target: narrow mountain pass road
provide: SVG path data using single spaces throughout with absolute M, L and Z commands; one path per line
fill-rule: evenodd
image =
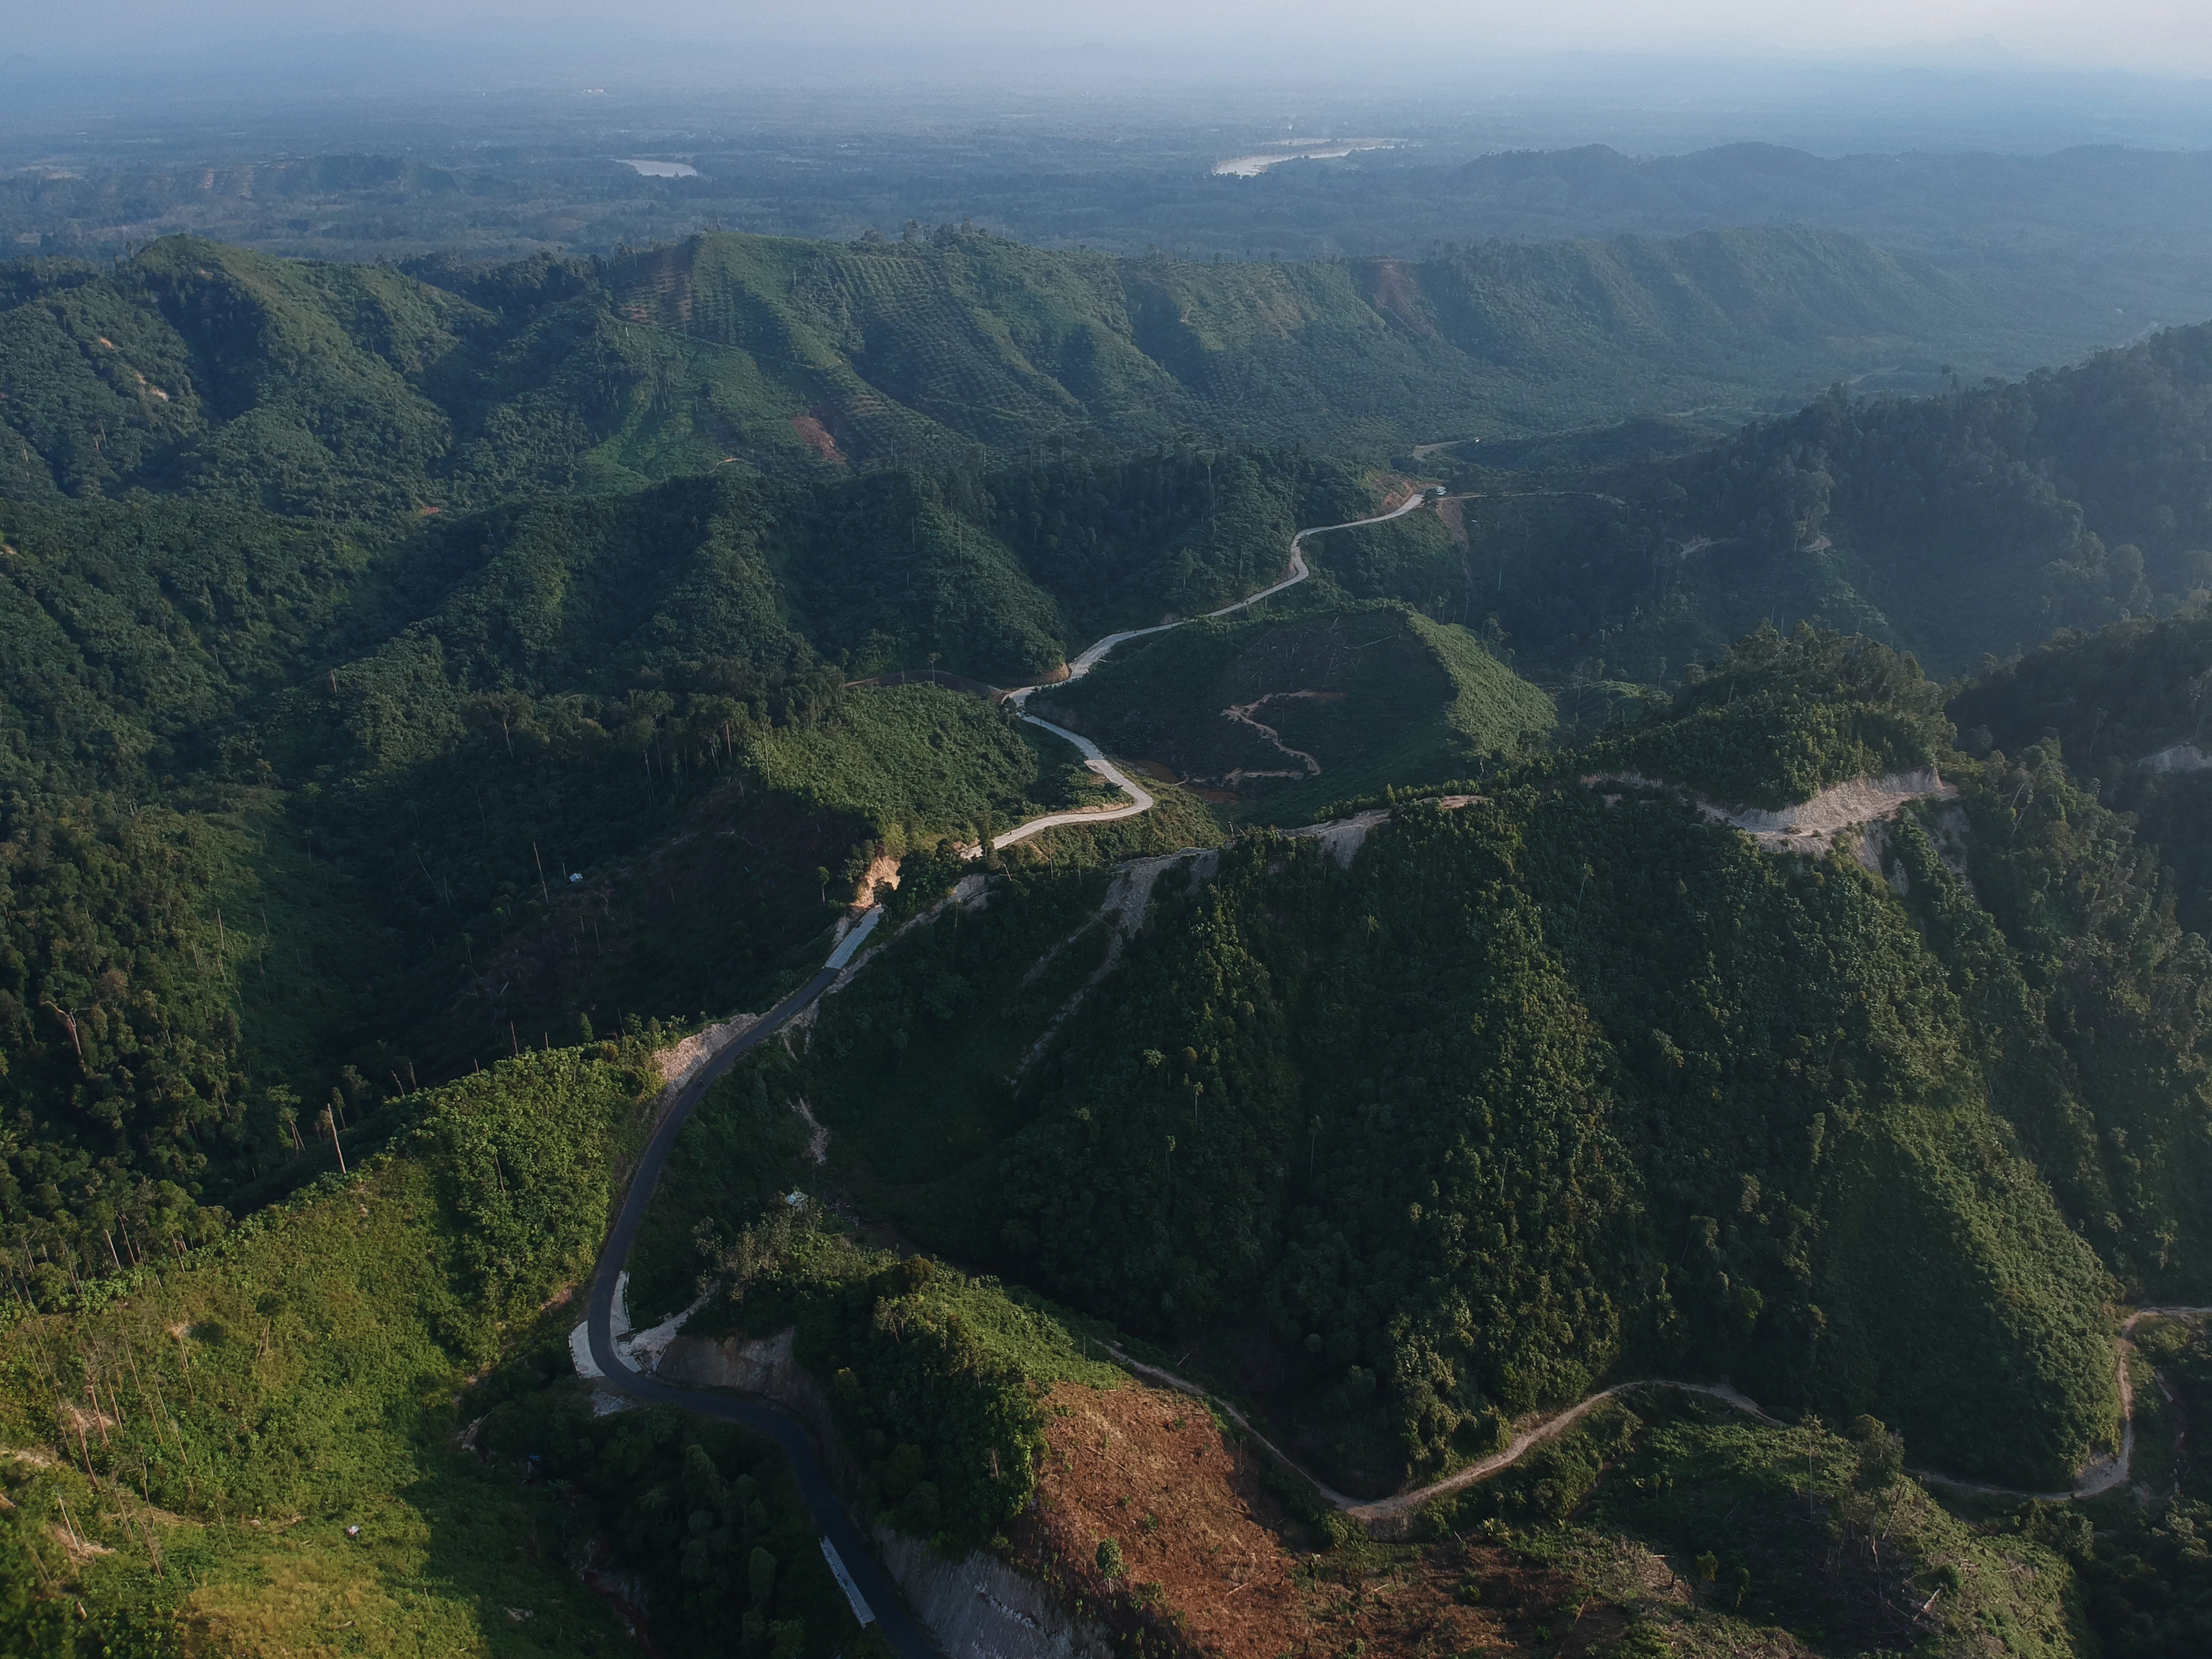
M 2129 1336 L 2143 1321 L 2155 1317 L 2168 1317 L 2186 1322 L 2212 1316 L 2212 1308 L 2174 1306 L 2139 1309 L 2123 1322 L 2118 1332 L 2118 1379 L 2123 1409 L 2122 1438 L 2116 1455 L 2098 1459 L 2085 1468 L 2068 1489 L 2059 1492 L 2028 1492 L 1957 1479 L 1930 1471 L 1910 1468 L 1906 1472 L 1923 1482 L 1979 1495 L 2055 1502 L 2095 1497 L 2124 1487 L 2130 1480 L 2136 1440 L 2133 1406 L 2134 1391 L 2127 1362 L 2134 1348 Z
M 1131 799 L 1122 805 L 1102 809 L 1076 810 L 1040 816 L 993 838 L 994 848 L 1003 848 L 1048 829 L 1066 824 L 1099 823 L 1136 816 L 1152 809 L 1157 803 L 1156 798 L 1112 763 L 1091 739 L 1041 718 L 1024 713 L 1024 719 L 1072 744 L 1083 754 L 1086 768 L 1123 792 Z
M 1506 1447 L 1425 1486 L 1380 1499 L 1359 1499 L 1332 1488 L 1261 1434 L 1238 1408 L 1194 1381 L 1134 1358 L 1113 1344 L 1094 1338 L 1117 1362 L 1136 1374 L 1206 1402 L 1230 1419 L 1334 1507 L 1370 1527 L 1412 1513 L 1429 1501 L 1478 1483 L 1514 1465 L 1537 1446 L 1556 1437 L 1606 1400 L 1638 1390 L 1662 1389 L 1705 1395 L 1763 1422 L 1780 1426 L 1779 1422 L 1726 1382 L 1712 1384 L 1662 1379 L 1628 1381 L 1594 1393 L 1565 1410 L 1534 1423 L 1513 1437 Z

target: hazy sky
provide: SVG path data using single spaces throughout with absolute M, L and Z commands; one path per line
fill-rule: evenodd
M 156 44 L 263 31 L 295 36 L 368 28 L 430 33 L 505 24 L 527 33 L 576 24 L 641 27 L 654 33 L 729 40 L 763 36 L 823 42 L 984 33 L 1012 41 L 1257 39 L 1285 45 L 1334 38 L 1403 37 L 1409 51 L 1507 49 L 1889 51 L 1990 36 L 2014 52 L 2069 69 L 2102 66 L 2194 72 L 2212 70 L 2212 4 L 2203 0 L 1405 0 L 1387 8 L 1353 0 L 379 0 L 371 7 L 353 0 L 102 0 L 98 33 L 102 42 Z M 83 51 L 88 10 L 46 0 L 0 0 L 0 39 L 24 50 Z

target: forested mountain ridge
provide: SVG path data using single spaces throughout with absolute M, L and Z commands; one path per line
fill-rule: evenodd
M 2017 751 L 2048 737 L 2060 741 L 2071 764 L 2107 782 L 2173 748 L 2204 748 L 2212 730 L 2212 615 L 2201 602 L 2190 611 L 2165 618 L 2141 617 L 2110 624 L 2094 632 L 2062 631 L 2027 653 L 1978 675 L 1954 697 L 1950 709 L 1972 746 Z
M 1497 1444 L 1502 1419 L 1620 1375 L 1729 1375 L 1766 1404 L 1881 1417 L 1930 1463 L 2035 1486 L 2060 1483 L 2113 1433 L 2111 1298 L 2202 1298 L 2210 1273 L 2212 956 L 2173 920 L 2171 884 L 2120 819 L 2073 783 L 2051 746 L 1980 763 L 1951 750 L 1935 688 L 1881 647 L 1805 633 L 1749 639 L 1689 699 L 1591 748 L 1550 757 L 1451 811 L 1416 801 L 1340 853 L 1322 838 L 1243 838 L 1210 879 L 1157 887 L 1154 916 L 1009 1092 L 991 1085 L 1028 1035 L 946 1024 L 934 987 L 997 1000 L 1028 983 L 1003 941 L 1022 924 L 917 938 L 826 1012 L 799 1079 L 863 1191 L 926 1243 L 1003 1264 L 1082 1308 L 1205 1353 L 1340 1480 L 1382 1490 Z M 1942 763 L 1959 793 L 1872 835 L 1859 860 L 1771 852 L 1702 817 L 1670 788 L 1578 781 L 1616 755 L 1753 795 L 1741 750 L 1771 750 L 1767 791 L 1794 799 L 1860 766 Z M 1759 737 L 1781 709 L 1808 744 L 1807 770 Z M 964 1126 L 957 1155 L 918 1116 L 926 1097 Z
M 1768 618 L 1812 617 L 1909 649 L 1939 674 L 2018 653 L 2054 631 L 2167 611 L 2212 586 L 2212 501 L 2203 486 L 2204 456 L 2212 447 L 2212 325 L 2193 325 L 2016 382 L 1922 400 L 1854 400 L 1838 392 L 1688 457 L 1581 480 L 1573 492 L 1532 496 L 1525 483 L 1468 467 L 1462 482 L 1499 496 L 1481 512 L 1489 592 L 1478 599 L 1555 664 L 1603 662 L 1621 677 L 1655 681 Z
M 786 474 L 902 457 L 971 468 L 1010 448 L 1305 441 L 1352 453 L 1477 430 L 1535 431 L 1685 404 L 1757 404 L 1972 334 L 1975 298 L 1955 280 L 1830 234 L 1785 229 L 1703 233 L 1685 240 L 1482 248 L 1436 260 L 1254 265 L 1046 252 L 954 231 L 917 242 L 842 245 L 720 234 L 605 260 L 542 258 L 481 269 L 434 259 L 402 270 L 282 260 L 180 236 L 161 240 L 109 270 L 54 260 L 9 265 L 0 283 L 0 494 L 21 498 L 178 489 L 326 517 L 388 516 L 486 501 L 515 489 L 623 487 L 733 463 Z
M 2068 1653 L 2064 1588 L 2095 1553 L 2037 1509 L 1975 1534 L 2035 1539 L 2035 1589 L 1964 1595 L 1899 1461 L 2040 1492 L 2064 1486 L 2121 1434 L 2120 1315 L 2132 1304 L 2212 1299 L 2212 989 L 2199 771 L 2169 769 L 2202 730 L 2212 337 L 2187 330 L 2062 374 L 1912 405 L 1838 395 L 1687 457 L 1570 475 L 1457 464 L 1472 494 L 1303 544 L 1311 576 L 1251 612 L 1134 640 L 1094 675 L 1038 694 L 1131 761 L 1157 741 L 1193 785 L 1311 763 L 1281 794 L 1221 804 L 1304 829 L 1237 835 L 1171 783 L 1150 811 L 998 848 L 1008 823 L 1102 800 L 1073 750 L 1002 702 L 882 675 L 1035 685 L 1101 635 L 1202 613 L 1279 579 L 1297 527 L 1359 520 L 1428 479 L 1304 447 L 1199 448 L 1182 412 L 1241 409 L 1250 430 L 1393 443 L 1448 402 L 1684 389 L 1638 364 L 1764 375 L 1849 308 L 1815 238 L 1765 234 L 1279 269 L 1048 254 L 966 233 L 848 246 L 716 236 L 602 262 L 356 270 L 172 240 L 118 268 L 8 267 L 0 359 L 15 459 L 0 519 L 0 1240 L 12 1295 L 0 1419 L 70 1468 L 1 1462 L 0 1560 L 100 1481 L 97 1535 L 314 1505 L 329 1572 L 353 1496 L 447 1528 L 438 1618 L 558 1651 L 590 1612 L 544 1581 L 623 1561 L 696 1645 L 835 1659 L 850 1633 L 781 1492 L 728 1441 L 597 1420 L 568 1381 L 576 1282 L 658 1104 L 669 1030 L 772 1006 L 820 973 L 834 926 L 883 901 L 871 955 L 718 1083 L 632 1263 L 641 1321 L 712 1292 L 703 1331 L 775 1336 L 823 1384 L 870 1513 L 957 1554 L 1028 1525 L 1062 1382 L 1104 1382 L 1090 1336 L 1171 1344 L 1328 1481 L 1378 1493 L 1460 1467 L 1612 1380 L 1730 1378 L 1796 1426 L 1739 1425 L 1768 1463 L 1753 1514 L 1814 1571 L 1877 1540 L 1860 1600 L 1964 1657 L 1999 1604 L 2018 1650 Z M 167 1582 L 155 1549 L 105 1564 L 64 1524 L 62 1583 L 127 1583 L 164 1617 L 191 1602 L 211 1648 L 329 1623 L 331 1601 L 228 1537 Z M 1696 799 L 1768 809 L 1899 771 L 1936 793 L 1802 849 L 1729 829 Z M 1523 1492 L 1420 1517 L 1458 1550 L 1509 1514 L 1564 1520 L 1632 1455 L 1638 1420 L 1580 1477 L 1534 1464 Z M 1945 690 L 1893 642 L 2006 650 L 2033 622 L 2130 614 Z M 1744 1612 L 1753 1566 L 1720 1564 L 1735 1498 L 1669 1544 L 1704 1613 Z M 1124 1584 L 1089 1534 L 1059 1582 L 1181 1643 L 1153 1584 Z M 1589 1630 L 1663 1651 L 1653 1557 L 1619 1556 L 1647 1613 Z M 891 1259 L 823 1218 L 844 1206 L 976 1275 Z M 566 1489 L 498 1510 L 475 1446 Z M 1516 659 L 1611 714 L 1569 732 Z M 1832 609 L 1858 634 L 1724 625 Z M 1364 1547 L 1285 1476 L 1297 1526 Z M 1632 1477 L 1654 1505 L 1692 1463 Z
M 2206 765 L 2212 721 L 2212 609 L 2201 605 L 2168 618 L 2133 618 L 2087 635 L 2062 634 L 2021 658 L 1985 672 L 1959 690 L 1948 707 L 1968 748 L 2022 754 L 2034 745 L 2055 746 L 2105 805 L 2133 817 L 2139 838 L 2154 847 L 2172 872 L 2179 921 L 2193 933 L 2212 938 L 2212 768 Z
M 1257 836 L 1239 842 L 1208 881 L 1163 884 L 1148 926 L 1010 1091 L 1019 1053 L 1097 961 L 1102 875 L 1025 863 L 997 881 L 989 907 L 918 929 L 825 1008 L 788 1070 L 732 1079 L 735 1142 L 711 1172 L 743 1205 L 798 1182 L 846 1180 L 921 1243 L 997 1262 L 1138 1333 L 1237 1340 L 1206 1356 L 1332 1477 L 1383 1488 L 1496 1443 L 1506 1418 L 1644 1370 L 1741 1379 L 1771 1409 L 1875 1414 L 1905 1433 L 1913 1459 L 2009 1481 L 2057 1481 L 2114 1434 L 2118 1410 L 2106 1304 L 2114 1295 L 2197 1297 L 2211 968 L 2162 902 L 2162 877 L 2068 777 L 2054 748 L 1980 766 L 1950 750 L 1932 686 L 1905 661 L 1867 641 L 1766 633 L 1595 747 L 1540 758 L 1454 811 L 1401 803 L 1348 866 L 1314 841 Z M 94 597 L 128 562 L 120 554 L 169 513 L 280 532 L 265 556 L 273 586 L 298 562 L 365 565 L 361 601 L 333 624 L 339 643 L 368 631 L 368 617 L 449 665 L 465 745 L 427 757 L 400 743 L 383 754 L 404 792 L 379 806 L 374 765 L 333 739 L 376 653 L 308 655 L 289 667 L 270 730 L 307 721 L 296 750 L 265 754 L 278 786 L 335 757 L 286 811 L 331 864 L 310 903 L 442 930 L 485 925 L 439 907 L 447 881 L 519 916 L 518 939 L 544 926 L 521 858 L 548 809 L 636 813 L 615 773 L 649 778 L 653 824 L 792 836 L 798 825 L 698 816 L 710 808 L 720 721 L 746 721 L 750 750 L 811 752 L 816 777 L 843 702 L 787 629 L 752 659 L 698 659 L 693 629 L 724 625 L 671 603 L 687 560 L 763 556 L 719 527 L 803 513 L 817 488 L 712 479 L 618 497 L 543 501 L 426 526 L 403 552 L 368 559 L 321 528 L 192 502 L 26 508 L 9 523 L 26 557 Z M 481 1401 L 514 1401 L 489 1443 L 520 1456 L 527 1440 L 636 1551 L 679 1535 L 601 1459 L 710 1492 L 677 1443 L 587 1428 L 552 1393 L 559 1333 L 527 1309 L 590 1231 L 550 1201 L 605 1171 L 561 1145 L 564 1125 L 632 1121 L 623 1049 L 534 1056 L 428 1101 L 379 1102 L 356 1056 L 333 1110 L 356 1153 L 419 1122 L 364 1185 L 284 1222 L 331 1237 L 307 1273 L 292 1251 L 252 1249 L 241 1282 L 189 1268 L 179 1276 L 193 1304 L 287 1332 L 289 1358 L 267 1373 L 241 1362 L 222 1399 L 253 1413 L 264 1444 L 297 1449 L 298 1474 L 228 1452 L 209 1474 L 330 1510 L 351 1437 L 304 1438 L 290 1382 L 325 1281 L 404 1291 L 380 1317 L 440 1376 L 432 1328 L 495 1352 L 479 1326 L 435 1325 L 441 1297 L 496 1291 L 536 1344 Z M 1006 1494 L 949 1472 L 966 1435 L 1022 1431 L 1027 1376 L 890 1267 L 816 1285 L 795 1265 L 756 1296 L 856 1379 L 842 1422 L 888 1431 L 865 1478 L 902 1526 L 974 1522 Z M 1591 791 L 1592 766 L 1621 762 L 1735 794 L 1794 799 L 1857 769 L 1939 760 L 1964 790 L 1960 807 L 1899 826 L 1877 854 L 1880 877 L 1848 861 L 1778 858 L 1705 822 L 1665 791 Z M 1196 459 L 1015 475 L 964 503 L 960 521 L 982 530 L 1013 503 L 1111 494 L 1190 504 L 1201 529 L 1206 468 Z M 212 1148 L 234 1121 L 257 1146 L 317 1126 L 219 1060 L 195 1131 Z M 133 982 L 99 992 L 83 1050 L 99 1076 L 176 1037 L 139 1020 Z M 174 1188 L 88 1193 L 84 1218 L 193 1235 Z M 437 823 L 489 806 L 509 890 Z M 421 1285 L 344 1243 L 354 1194 Z M 1268 490 L 1286 514 L 1345 479 L 1286 461 Z M 927 848 L 908 854 L 902 915 L 962 867 Z M 696 1499 L 706 1550 L 775 1525 Z M 704 999 L 738 995 L 737 976 L 699 956 L 667 981 Z M 830 1133 L 828 1170 L 804 1161 L 788 1093 L 809 1099 Z M 991 730 L 924 761 L 975 776 L 1005 754 Z M 235 606 L 222 563 L 155 539 L 156 573 L 213 565 L 210 599 Z M 453 1433 L 441 1410 L 397 1411 L 393 1433 L 441 1444 Z M 33 1062 L 64 1080 L 74 1060 L 57 1022 Z M 469 1238 L 449 1263 L 442 1194 L 457 1192 Z M 452 1517 L 453 1469 L 409 1489 Z M 875 1310 L 913 1300 L 896 1346 Z M 1019 1310 L 989 1314 L 1002 1332 L 1044 1330 Z M 940 1418 L 913 1400 L 986 1398 Z M 1068 941 L 1059 967 L 1030 971 L 1039 951 Z M 11 869 L 48 855 L 19 837 Z M 40 1274 L 41 1294 L 70 1297 L 59 1273 Z
M 1158 149 L 1118 130 L 1109 143 L 1083 125 L 1053 137 L 1028 122 L 994 132 L 910 131 L 896 146 L 773 131 L 685 140 L 696 177 L 645 177 L 606 155 L 529 150 L 298 155 L 284 159 L 167 168 L 129 149 L 60 171 L 33 168 L 0 177 L 0 242 L 108 258 L 178 231 L 295 258 L 403 261 L 438 247 L 509 258 L 523 252 L 608 253 L 712 228 L 844 240 L 910 224 L 975 222 L 1039 246 L 1140 255 L 1152 246 L 1243 260 L 1429 257 L 1437 245 L 1681 236 L 1748 225 L 1806 224 L 1850 235 L 1971 277 L 1992 312 L 1988 351 L 1950 359 L 2012 371 L 2125 339 L 2151 321 L 2178 322 L 2212 310 L 2204 279 L 2206 158 L 2203 154 L 2087 144 L 2046 154 L 1808 152 L 1771 143 L 1735 143 L 1683 154 L 1628 154 L 1601 145 L 1454 155 L 1451 140 L 1277 164 L 1256 177 L 1212 176 L 1218 130 L 1182 132 Z M 1917 366 L 1919 391 L 1933 387 L 1941 357 Z
M 1954 282 L 1838 237 L 1791 230 L 1712 233 L 1668 244 L 1641 240 L 1480 248 L 1425 261 L 1358 260 L 1260 265 L 1047 252 L 978 234 L 944 234 L 924 242 L 851 246 L 713 235 L 614 264 L 608 281 L 623 313 L 722 343 L 845 356 L 896 404 L 987 441 L 1034 441 L 1040 432 L 1080 441 L 1085 422 L 1127 441 L 1156 441 L 1187 428 L 1365 447 L 1402 434 L 1558 424 L 1558 414 L 1738 378 L 1767 355 L 1886 348 L 1954 325 L 1972 299 Z
M 546 495 L 379 532 L 178 497 L 0 504 L 0 658 L 12 691 L 0 724 L 0 1094 L 21 1128 L 5 1146 L 0 1211 L 13 1231 L 61 1249 L 119 1207 L 191 1234 L 198 1206 L 250 1203 L 313 1164 L 295 1139 L 338 1091 L 337 1119 L 538 1038 L 767 996 L 872 860 L 1086 796 L 1092 781 L 1056 738 L 1028 739 L 982 701 L 926 687 L 847 692 L 846 680 L 927 665 L 1015 684 L 1042 678 L 1097 632 L 1219 603 L 1275 575 L 1295 526 L 1354 516 L 1368 493 L 1349 468 L 1289 453 L 1244 453 L 1088 461 L 939 479 L 901 468 L 798 482 L 732 470 L 617 495 Z M 1160 833 L 1204 838 L 1203 809 L 1180 797 Z

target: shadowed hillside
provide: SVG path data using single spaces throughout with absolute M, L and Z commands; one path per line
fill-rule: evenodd
M 1856 400 L 1835 391 L 1800 411 L 1678 459 L 1579 471 L 1555 466 L 1538 478 L 1482 468 L 1480 451 L 1465 452 L 1456 483 L 1477 494 L 1465 508 L 1474 550 L 1466 580 L 1468 600 L 1557 670 L 1668 681 L 1765 619 L 1784 627 L 1804 617 L 1913 651 L 1933 672 L 1957 674 L 1986 654 L 2013 656 L 2056 630 L 2167 612 L 2212 591 L 2212 519 L 2203 486 L 2203 457 L 2212 437 L 2212 325 L 2173 330 L 2069 368 L 1936 398 Z

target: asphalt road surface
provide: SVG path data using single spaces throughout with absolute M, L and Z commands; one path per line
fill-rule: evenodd
M 616 1352 L 611 1322 L 618 1282 L 643 1217 L 678 1137 L 708 1089 L 739 1059 L 782 1028 L 825 992 L 872 927 L 872 920 L 850 933 L 823 968 L 744 1035 L 699 1068 L 674 1102 L 648 1144 L 600 1257 L 592 1288 L 586 1321 L 589 1352 L 605 1384 L 638 1400 L 736 1422 L 772 1440 L 787 1455 L 811 1518 L 850 1583 L 848 1599 L 857 1593 L 856 1616 L 877 1625 L 901 1659 L 940 1659 L 934 1644 L 906 1607 L 866 1537 L 840 1500 L 811 1433 L 795 1417 L 773 1406 L 717 1393 L 684 1389 L 635 1371 Z

